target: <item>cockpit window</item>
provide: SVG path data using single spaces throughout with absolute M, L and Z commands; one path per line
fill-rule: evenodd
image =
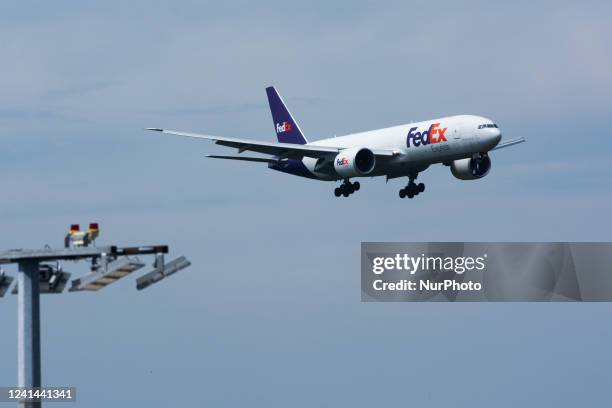
M 478 125 L 478 129 L 489 128 L 497 128 L 499 127 L 495 124 L 480 124 L 482 125 Z

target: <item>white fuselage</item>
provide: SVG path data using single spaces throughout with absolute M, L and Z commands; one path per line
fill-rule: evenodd
M 479 153 L 485 153 L 496 146 L 501 138 L 501 131 L 491 120 L 480 116 L 464 115 L 459 115 L 351 134 L 317 141 L 308 144 L 314 146 L 331 146 L 344 148 L 393 149 L 399 153 L 386 160 L 377 162 L 376 168 L 366 177 L 379 176 L 398 177 L 425 170 L 430 164 L 441 163 L 449 163 L 455 160 L 470 157 Z M 343 178 L 331 171 L 319 171 L 317 165 L 317 159 L 306 157 L 301 161 L 310 174 L 305 176 L 326 180 L 335 180 Z

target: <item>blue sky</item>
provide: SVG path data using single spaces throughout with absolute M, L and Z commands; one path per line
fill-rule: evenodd
M 26 2 L 0 5 L 2 72 L 0 79 L 0 183 L 2 187 L 0 248 L 60 245 L 69 223 L 96 221 L 102 226 L 102 242 L 123 245 L 165 243 L 194 262 L 189 270 L 139 293 L 131 277 L 98 293 L 73 293 L 43 298 L 43 382 L 48 385 L 76 385 L 81 406 L 102 407 L 134 401 L 158 407 L 191 402 L 196 405 L 239 406 L 419 405 L 432 406 L 602 405 L 607 401 L 611 335 L 608 304 L 360 304 L 359 250 L 361 241 L 495 240 L 610 241 L 610 234 L 612 91 L 612 7 L 607 3 L 516 2 L 506 5 L 483 2 L 343 2 L 231 2 Z M 495 119 L 506 137 L 526 136 L 528 143 L 494 153 L 491 175 L 474 183 L 455 180 L 446 167 L 433 167 L 420 176 L 428 191 L 412 201 L 398 199 L 403 180 L 364 179 L 360 191 L 344 201 L 333 197 L 333 185 L 270 172 L 262 165 L 206 160 L 203 155 L 229 151 L 207 143 L 148 133 L 141 129 L 152 126 L 273 141 L 274 132 L 263 88 L 275 84 L 310 140 L 440 116 L 469 112 Z M 0 385 L 16 384 L 16 301 L 5 297 L 0 308 Z M 68 265 L 66 269 L 82 273 L 84 265 Z

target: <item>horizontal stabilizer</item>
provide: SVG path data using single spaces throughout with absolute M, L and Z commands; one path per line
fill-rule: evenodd
M 279 163 L 279 160 L 266 158 L 252 157 L 229 156 L 221 155 L 208 155 L 205 157 L 211 158 L 224 159 L 235 160 L 246 161 L 255 162 L 272 163 L 276 164 Z

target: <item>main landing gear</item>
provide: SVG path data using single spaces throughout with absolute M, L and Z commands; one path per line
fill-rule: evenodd
M 416 184 L 414 181 L 416 179 L 416 175 L 409 177 L 409 181 L 408 185 L 404 188 L 399 190 L 399 197 L 403 199 L 403 198 L 407 197 L 411 199 L 415 196 L 425 191 L 425 184 L 423 183 Z
M 342 196 L 347 197 L 360 189 L 360 184 L 359 182 L 355 182 L 351 183 L 348 179 L 345 179 L 343 183 L 339 187 L 335 188 L 334 193 L 335 196 L 338 197 Z

